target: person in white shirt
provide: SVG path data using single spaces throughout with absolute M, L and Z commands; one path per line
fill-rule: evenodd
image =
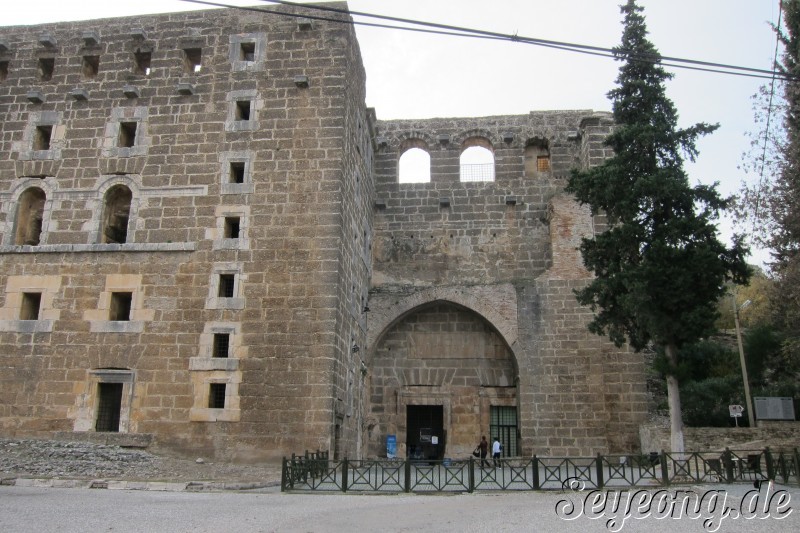
M 500 443 L 498 438 L 495 438 L 492 445 L 492 452 L 493 462 L 495 467 L 499 465 L 499 461 L 501 453 L 502 447 Z

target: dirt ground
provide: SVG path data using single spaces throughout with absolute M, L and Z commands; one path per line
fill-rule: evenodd
M 280 482 L 281 464 L 235 464 L 212 461 L 204 458 L 186 459 L 154 454 L 145 450 L 82 442 L 72 442 L 25 439 L 0 439 L 0 478 L 4 479 L 24 477 L 31 478 L 88 479 L 106 479 L 140 481 L 177 481 L 262 482 Z

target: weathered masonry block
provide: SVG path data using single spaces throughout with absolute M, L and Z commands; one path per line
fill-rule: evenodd
M 586 332 L 590 311 L 577 305 L 572 291 L 589 281 L 575 246 L 603 225 L 562 192 L 568 171 L 597 164 L 610 154 L 601 141 L 612 125 L 608 114 L 587 111 L 536 112 L 515 116 L 382 122 L 365 104 L 365 73 L 355 35 L 344 14 L 320 21 L 309 6 L 274 8 L 263 14 L 232 9 L 0 28 L 0 378 L 0 435 L 14 436 L 122 435 L 181 453 L 241 461 L 272 460 L 302 449 L 329 449 L 335 458 L 386 456 L 386 439 L 394 434 L 402 453 L 416 457 L 467 456 L 482 434 L 502 439 L 506 455 L 597 453 L 634 450 L 645 407 L 642 361 Z

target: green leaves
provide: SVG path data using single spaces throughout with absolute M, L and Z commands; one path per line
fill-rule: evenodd
M 566 188 L 582 203 L 590 205 L 592 214 L 606 214 L 610 230 L 582 242 L 581 250 L 585 265 L 597 276 L 588 286 L 576 293 L 579 302 L 592 308 L 596 315 L 589 329 L 595 333 L 607 335 L 619 346 L 626 342 L 638 351 L 651 342 L 661 345 L 671 344 L 679 348 L 712 333 L 717 315 L 716 301 L 724 292 L 724 282 L 730 278 L 738 282 L 747 280 L 748 270 L 744 260 L 747 250 L 739 240 L 728 249 L 718 240 L 715 222 L 720 210 L 727 209 L 728 201 L 720 197 L 715 186 L 690 186 L 683 168 L 683 156 L 692 160 L 697 156 L 696 141 L 699 136 L 713 132 L 718 126 L 700 123 L 682 130 L 677 127 L 677 112 L 665 93 L 664 82 L 672 76 L 661 68 L 659 53 L 648 40 L 642 9 L 631 0 L 621 9 L 626 18 L 622 43 L 614 52 L 623 63 L 617 80 L 618 86 L 609 93 L 617 126 L 605 142 L 616 154 L 600 166 L 572 173 Z

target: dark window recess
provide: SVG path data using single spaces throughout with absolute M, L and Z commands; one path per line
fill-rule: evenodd
M 218 297 L 231 298 L 234 296 L 234 290 L 235 274 L 221 274 L 219 278 L 219 286 Z
M 245 162 L 231 162 L 230 165 L 229 183 L 241 184 L 244 183 L 245 169 Z
M 83 56 L 82 65 L 82 71 L 84 78 L 90 79 L 96 77 L 99 71 L 99 56 Z
M 201 66 L 202 52 L 200 48 L 191 48 L 187 49 L 184 49 L 184 72 L 188 74 L 200 72 Z
M 225 383 L 210 383 L 209 398 L 209 408 L 222 409 L 225 407 L 226 385 Z
M 35 246 L 40 243 L 46 197 L 44 191 L 35 187 L 27 189 L 19 198 L 16 226 L 15 241 L 15 245 L 24 245 Z
M 51 80 L 54 71 L 55 59 L 53 58 L 40 58 L 38 61 L 38 66 L 39 76 L 42 81 L 47 81 Z
M 4 81 L 8 78 L 9 70 L 9 62 L 7 61 L 0 61 L 0 82 Z
M 140 51 L 134 53 L 134 73 L 137 74 L 147 76 L 150 74 L 151 66 L 151 52 L 146 52 Z
M 114 321 L 129 321 L 130 317 L 132 298 L 132 292 L 112 292 L 111 297 L 109 315 L 109 320 Z
M 98 383 L 98 406 L 95 430 L 98 432 L 119 432 L 120 416 L 121 411 L 123 383 Z
M 49 150 L 51 145 L 51 139 L 53 127 L 52 125 L 41 125 L 36 127 L 34 132 L 33 145 L 33 150 Z
M 20 320 L 38 320 L 39 316 L 41 301 L 41 293 L 23 293 L 20 316 Z
M 226 333 L 215 333 L 213 341 L 212 357 L 217 358 L 229 358 L 230 334 Z
M 255 61 L 255 42 L 243 42 L 240 46 L 240 60 L 244 61 L 251 62 Z
M 224 230 L 224 238 L 234 239 L 238 239 L 240 232 L 240 217 L 225 217 Z
M 106 195 L 104 210 L 102 221 L 101 243 L 120 244 L 126 243 L 132 196 L 131 191 L 126 187 L 122 185 L 114 186 Z
M 236 106 L 235 111 L 235 119 L 241 121 L 249 121 L 251 114 L 251 102 L 248 100 L 240 100 L 235 102 Z
M 120 122 L 118 144 L 119 147 L 125 147 L 129 148 L 135 145 L 138 122 Z

